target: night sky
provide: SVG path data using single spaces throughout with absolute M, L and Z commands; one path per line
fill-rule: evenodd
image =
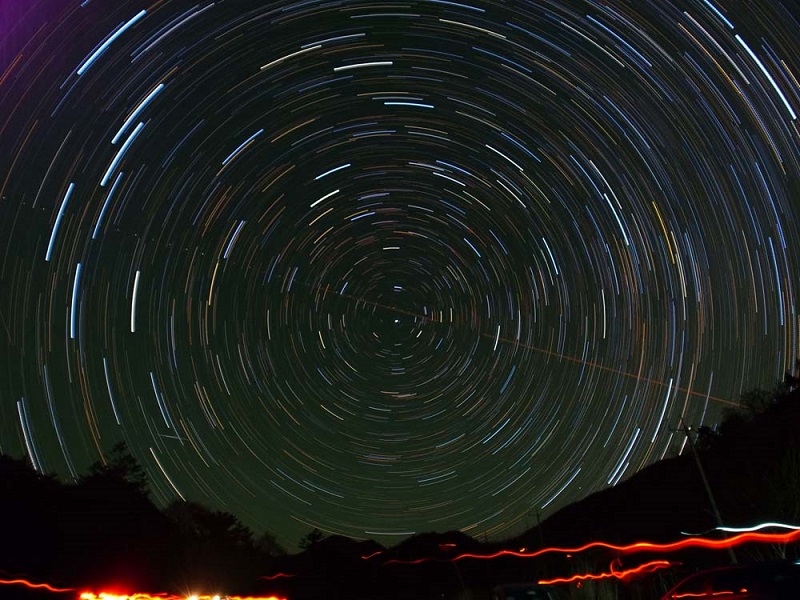
M 208 1 L 0 0 L 0 349 L 5 356 L 0 384 L 0 452 L 29 458 L 35 468 L 72 480 L 123 440 L 146 469 L 158 504 L 181 498 L 232 512 L 257 532 L 271 531 L 290 549 L 310 528 L 392 544 L 415 532 L 459 529 L 480 539 L 515 535 L 556 510 L 685 448 L 679 423 L 714 425 L 743 392 L 776 384 L 798 356 L 798 274 L 800 270 L 800 8 L 794 1 L 641 0 L 621 1 Z

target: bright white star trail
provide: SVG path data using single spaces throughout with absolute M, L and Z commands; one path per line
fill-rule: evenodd
M 87 1 L 12 2 L 0 31 L 0 321 L 6 367 L 0 382 L 0 450 L 68 479 L 124 440 L 150 475 L 153 496 L 162 505 L 180 497 L 231 512 L 256 531 L 271 531 L 290 549 L 310 529 L 392 543 L 414 532 L 455 529 L 494 540 L 521 532 L 533 510 L 551 513 L 680 449 L 679 421 L 713 426 L 744 391 L 773 385 L 797 357 L 800 256 L 800 11 L 794 2 L 723 3 L 716 0 L 379 2 Z

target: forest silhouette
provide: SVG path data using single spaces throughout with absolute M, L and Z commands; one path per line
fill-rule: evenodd
M 689 437 L 683 453 L 658 462 L 617 484 L 559 511 L 536 527 L 505 541 L 480 541 L 460 532 L 423 533 L 387 549 L 372 541 L 360 541 L 311 530 L 299 543 L 301 551 L 289 555 L 269 532 L 256 535 L 231 514 L 180 500 L 159 508 L 150 496 L 146 474 L 124 444 L 118 444 L 75 483 L 63 483 L 55 476 L 36 472 L 25 459 L 0 456 L 0 579 L 22 578 L 80 590 L 148 591 L 187 595 L 201 593 L 261 596 L 275 594 L 292 600 L 393 598 L 486 599 L 492 587 L 503 582 L 528 581 L 608 571 L 611 564 L 630 566 L 653 559 L 653 555 L 638 558 L 601 548 L 578 553 L 548 553 L 534 559 L 508 556 L 487 560 L 473 558 L 451 559 L 466 553 L 488 555 L 503 550 L 537 550 L 550 547 L 575 548 L 595 540 L 624 545 L 639 541 L 670 542 L 686 538 L 687 531 L 718 538 L 724 534 L 710 533 L 718 524 L 718 516 L 727 526 L 750 526 L 765 522 L 800 523 L 800 381 L 789 374 L 783 384 L 770 391 L 757 390 L 743 396 L 738 409 L 729 412 L 716 430 L 706 427 L 675 432 Z M 698 569 L 731 562 L 730 552 L 690 549 L 663 556 L 673 567 L 630 580 L 558 584 L 559 592 L 569 598 L 656 598 L 679 578 Z M 748 544 L 734 548 L 736 560 L 798 559 L 799 544 Z M 1 597 L 19 599 L 53 598 L 53 592 L 8 586 L 0 588 Z

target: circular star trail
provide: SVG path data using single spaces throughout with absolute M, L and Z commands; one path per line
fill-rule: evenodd
M 778 381 L 797 354 L 800 56 L 798 8 L 788 1 L 724 7 L 712 0 L 623 2 L 535 1 L 523 3 L 429 0 L 401 2 L 87 2 L 39 2 L 4 21 L 0 86 L 0 269 L 2 333 L 7 359 L 0 406 L 0 451 L 29 458 L 37 469 L 73 478 L 123 439 L 148 471 L 157 501 L 192 500 L 232 512 L 257 531 L 271 530 L 290 548 L 309 529 L 392 543 L 415 532 L 455 529 L 496 539 L 520 532 L 536 510 L 548 514 L 683 448 L 678 422 L 714 424 L 743 392 Z

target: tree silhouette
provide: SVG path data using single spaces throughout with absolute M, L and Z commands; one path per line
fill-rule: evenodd
M 126 487 L 132 492 L 136 492 L 146 497 L 149 497 L 149 484 L 146 472 L 139 462 L 130 452 L 126 443 L 122 441 L 114 445 L 110 451 L 109 456 L 93 463 L 89 468 L 89 473 L 80 479 L 80 483 L 91 484 L 98 481 L 108 482 L 115 482 Z
M 441 599 L 474 592 L 475 598 L 487 597 L 492 585 L 532 577 L 530 562 L 511 557 L 454 566 L 446 559 L 459 552 L 484 554 L 538 544 L 535 529 L 515 539 L 485 545 L 460 532 L 419 534 L 388 549 L 313 529 L 298 541 L 304 551 L 288 556 L 270 531 L 256 537 L 233 515 L 192 502 L 176 501 L 160 511 L 150 499 L 146 473 L 124 444 L 117 444 L 72 485 L 59 482 L 55 477 L 36 472 L 26 460 L 0 456 L 0 570 L 66 586 L 100 589 L 109 584 L 133 590 L 207 591 L 251 596 L 276 594 L 298 600 L 372 600 L 405 597 Z M 696 446 L 727 525 L 747 525 L 767 521 L 798 522 L 800 513 L 800 391 L 780 388 L 771 393 L 757 390 L 744 396 L 742 409 L 729 413 L 717 429 L 698 428 Z M 550 546 L 572 547 L 594 540 L 624 543 L 641 540 L 671 542 L 681 538 L 680 531 L 706 531 L 715 525 L 691 455 L 683 454 L 644 468 L 626 480 L 556 512 L 545 521 Z M 800 543 L 742 548 L 741 559 L 798 558 Z M 690 570 L 721 562 L 721 553 L 686 551 L 674 556 Z M 581 570 L 595 572 L 607 571 L 610 557 L 606 551 L 582 555 L 587 562 Z M 544 565 L 549 576 L 568 575 L 572 558 L 557 555 Z M 616 589 L 621 600 L 659 595 L 636 591 L 635 582 Z M 423 564 L 387 564 L 390 559 L 435 558 Z M 271 580 L 263 575 L 288 572 L 292 577 Z M 584 585 L 586 594 L 604 587 Z
M 54 476 L 41 474 L 34 470 L 26 460 L 0 455 L 0 532 L 0 566 L 6 573 L 23 572 L 34 574 L 52 573 L 52 568 L 58 557 L 58 540 L 56 535 L 58 520 L 57 507 L 63 500 L 62 486 Z
M 255 546 L 257 550 L 266 556 L 274 558 L 286 555 L 286 550 L 278 541 L 275 535 L 270 532 L 266 531 L 257 538 L 255 542 Z
M 248 548 L 253 546 L 253 534 L 248 528 L 241 524 L 235 516 L 226 512 L 211 510 L 198 503 L 176 500 L 166 507 L 164 513 L 179 529 L 182 533 L 195 538 L 198 543 L 211 547 L 231 549 L 236 548 Z
M 164 509 L 164 514 L 177 529 L 182 544 L 176 556 L 177 569 L 183 579 L 190 581 L 195 585 L 204 584 L 207 588 L 222 589 L 230 589 L 240 577 L 252 582 L 256 580 L 263 566 L 254 544 L 252 532 L 230 513 L 210 509 L 198 503 L 176 500 Z
M 706 425 L 702 425 L 697 430 L 695 444 L 697 450 L 702 452 L 710 449 L 716 445 L 720 439 L 720 434 L 710 427 Z
M 758 414 L 762 412 L 773 402 L 775 395 L 773 392 L 761 388 L 757 388 L 742 394 L 739 401 L 739 410 L 743 410 L 750 415 Z
M 788 391 L 792 391 L 796 389 L 800 386 L 800 359 L 795 359 L 795 365 L 794 372 L 790 371 L 786 371 L 784 377 L 783 384 L 784 388 Z
M 325 537 L 321 530 L 314 528 L 310 532 L 303 536 L 298 544 L 300 548 L 304 550 L 308 550 L 312 549 L 322 541 Z
M 123 441 L 113 446 L 108 454 L 90 466 L 87 474 L 69 488 L 72 506 L 69 514 L 74 515 L 67 527 L 70 543 L 79 554 L 81 565 L 86 565 L 85 577 L 97 581 L 98 573 L 110 582 L 126 581 L 142 585 L 159 580 L 168 563 L 170 534 L 168 521 L 150 499 L 148 479 L 145 470 L 131 453 Z

